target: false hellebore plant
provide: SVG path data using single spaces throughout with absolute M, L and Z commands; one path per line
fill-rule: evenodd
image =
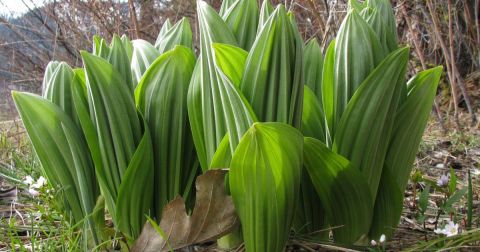
M 428 118 L 442 70 L 438 67 L 421 72 L 408 81 L 404 79 L 410 50 L 398 46 L 393 12 L 388 0 L 350 1 L 349 10 L 336 37 L 323 54 L 315 38 L 304 44 L 292 14 L 283 5 L 273 8 L 267 0 L 259 7 L 255 0 L 223 1 L 219 14 L 202 0 L 197 5 L 199 32 L 199 55 L 193 55 L 192 33 L 188 20 L 183 19 L 174 25 L 166 21 L 154 45 L 146 41 L 114 36 L 109 46 L 104 39 L 94 37 L 93 53 L 81 52 L 83 68 L 73 69 L 63 62 L 50 62 L 45 73 L 42 97 L 26 93 L 14 92 L 13 97 L 43 169 L 43 173 L 62 194 L 61 202 L 72 223 L 81 224 L 89 231 L 84 245 L 99 244 L 105 239 L 105 211 L 111 217 L 116 231 L 122 234 L 130 246 L 139 236 L 148 215 L 159 222 L 165 206 L 180 194 L 190 206 L 194 198 L 193 183 L 199 174 L 218 168 L 228 168 L 227 185 L 241 223 L 241 231 L 231 235 L 244 240 L 246 251 L 283 251 L 292 230 L 298 235 L 317 240 L 327 240 L 330 229 L 336 243 L 364 245 L 383 234 L 390 238 L 400 218 L 404 191 L 420 140 Z

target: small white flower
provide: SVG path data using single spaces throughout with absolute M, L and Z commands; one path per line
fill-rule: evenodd
M 449 221 L 448 224 L 445 225 L 443 229 L 436 229 L 433 231 L 437 234 L 442 234 L 448 236 L 446 237 L 454 236 L 458 234 L 458 231 L 459 225 L 454 223 L 453 221 Z
M 448 185 L 450 177 L 449 179 L 449 175 L 442 175 L 437 181 L 437 185 L 440 187 L 444 187 Z
M 28 191 L 31 195 L 35 197 L 40 195 L 40 193 L 36 190 L 32 188 L 31 187 Z
M 458 229 L 459 225 L 454 223 L 453 221 L 449 221 L 449 222 L 444 228 L 446 232 L 445 233 L 447 237 L 453 236 L 458 234 Z
M 46 184 L 46 180 L 43 176 L 39 176 L 41 177 L 37 180 L 38 181 L 30 186 L 33 188 L 38 189 L 42 187 Z
M 26 176 L 23 182 L 28 185 L 31 185 L 34 181 L 34 179 L 29 175 L 27 176 Z
M 375 240 L 371 240 L 371 244 L 372 246 L 376 246 L 377 244 L 377 242 Z
M 382 234 L 380 237 L 379 241 L 380 243 L 384 243 L 386 241 L 386 237 L 385 234 Z

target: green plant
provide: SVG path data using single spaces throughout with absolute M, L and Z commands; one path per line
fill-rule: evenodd
M 197 4 L 200 50 L 195 64 L 191 28 L 185 18 L 173 26 L 168 21 L 164 24 L 154 46 L 145 41 L 114 36 L 110 45 L 98 36 L 94 38 L 93 54 L 81 52 L 84 68 L 73 70 L 61 63 L 52 63 L 46 75 L 45 99 L 29 94 L 14 93 L 14 99 L 48 179 L 55 185 L 68 187 L 68 204 L 81 206 L 82 212 L 70 206 L 66 211 L 75 212 L 75 223 L 86 217 L 92 231 L 103 221 L 103 214 L 91 215 L 100 192 L 114 224 L 130 244 L 137 238 L 148 215 L 160 220 L 163 207 L 178 195 L 191 199 L 191 187 L 200 165 L 202 172 L 218 168 L 230 168 L 227 184 L 240 219 L 243 238 L 247 251 L 282 251 L 286 245 L 291 229 L 308 238 L 325 239 L 318 231 L 332 229 L 336 243 L 365 245 L 373 237 L 391 237 L 401 215 L 403 194 L 430 110 L 441 73 L 441 67 L 423 71 L 407 82 L 405 76 L 409 53 L 409 48 L 398 48 L 392 10 L 388 0 L 350 1 L 350 9 L 335 40 L 331 42 L 324 56 L 314 38 L 304 45 L 292 13 L 288 13 L 282 4 L 273 9 L 266 0 L 259 11 L 256 0 L 223 1 L 220 14 L 201 0 Z M 316 218 L 317 210 L 325 215 Z

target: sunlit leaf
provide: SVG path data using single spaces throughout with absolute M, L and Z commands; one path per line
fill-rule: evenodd
M 302 165 L 303 138 L 299 131 L 289 125 L 281 123 L 255 123 L 247 132 L 239 144 L 232 158 L 229 176 L 230 188 L 236 209 L 240 217 L 246 251 L 283 251 L 289 236 L 290 230 L 294 215 L 300 184 Z
M 155 43 L 155 48 L 157 48 L 161 54 L 172 49 L 177 45 L 182 45 L 189 48 L 193 48 L 192 39 L 192 31 L 189 22 L 187 18 L 183 18 L 178 22 L 174 26 L 170 28 L 163 34 L 159 37 Z
M 184 184 L 184 178 L 191 177 L 191 172 L 195 174 L 198 166 L 193 148 L 193 142 L 188 121 L 187 110 L 187 93 L 195 62 L 194 56 L 190 49 L 183 46 L 176 46 L 174 49 L 163 54 L 150 66 L 139 83 L 135 91 L 136 101 L 138 107 L 145 117 L 152 136 L 154 159 L 155 195 L 155 215 L 160 218 L 163 206 L 179 195 L 184 195 L 184 190 L 191 187 Z
M 131 64 L 131 68 L 133 79 L 133 84 L 135 88 L 136 86 L 149 66 L 160 56 L 160 52 L 152 45 L 148 42 L 143 40 L 132 40 L 133 50 Z
M 247 59 L 243 78 L 240 87 L 242 92 L 251 105 L 257 117 L 261 121 L 265 121 L 269 122 L 274 121 L 287 123 L 300 128 L 301 120 L 303 88 L 302 77 L 302 52 L 303 44 L 300 44 L 292 25 L 283 5 L 279 5 L 270 17 L 262 29 L 259 33 Z
M 366 180 L 359 170 L 355 167 L 345 158 L 333 152 L 318 140 L 307 137 L 304 140 L 304 163 L 324 208 L 326 212 L 328 222 L 332 228 L 335 242 L 348 244 L 352 244 L 363 238 L 367 237 L 369 228 L 372 218 L 372 211 L 373 201 L 370 195 Z
M 222 11 L 220 12 L 225 22 L 232 31 L 235 36 L 240 47 L 246 50 L 250 49 L 254 41 L 256 36 L 259 16 L 258 4 L 256 0 L 237 0 L 229 6 L 227 10 L 222 15 Z M 226 5 L 226 3 L 222 3 L 222 6 Z
M 350 101 L 339 123 L 333 145 L 333 150 L 351 161 L 351 165 L 361 170 L 370 188 L 370 192 L 373 199 L 376 196 L 384 162 L 387 152 L 390 138 L 394 121 L 393 115 L 396 113 L 401 90 L 405 84 L 404 78 L 409 54 L 408 48 L 402 48 L 391 53 L 366 79 L 360 86 Z

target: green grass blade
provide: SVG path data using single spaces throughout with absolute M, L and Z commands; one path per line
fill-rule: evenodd
M 348 160 L 330 150 L 320 141 L 313 138 L 306 137 L 304 140 L 304 164 L 326 212 L 328 223 L 331 225 L 335 242 L 349 244 L 354 243 L 367 236 L 372 216 L 372 209 L 373 201 L 369 192 L 368 186 L 364 177 L 358 169 L 352 166 Z
M 238 146 L 232 158 L 229 176 L 230 188 L 237 212 L 241 221 L 246 251 L 263 251 L 270 252 L 283 251 L 287 242 L 289 235 L 299 191 L 302 163 L 303 139 L 299 131 L 288 125 L 280 123 L 255 123 L 247 132 Z
M 151 133 L 153 145 L 155 186 L 154 190 L 155 200 L 155 215 L 160 219 L 163 207 L 170 201 L 179 195 L 183 195 L 185 188 L 192 185 L 183 185 L 183 178 L 189 177 L 191 173 L 196 173 L 197 167 L 192 159 L 194 159 L 193 146 L 191 137 L 187 114 L 187 93 L 196 58 L 190 48 L 182 46 L 176 46 L 175 48 L 161 55 L 148 69 L 135 90 L 136 102 L 139 109 L 144 115 Z

